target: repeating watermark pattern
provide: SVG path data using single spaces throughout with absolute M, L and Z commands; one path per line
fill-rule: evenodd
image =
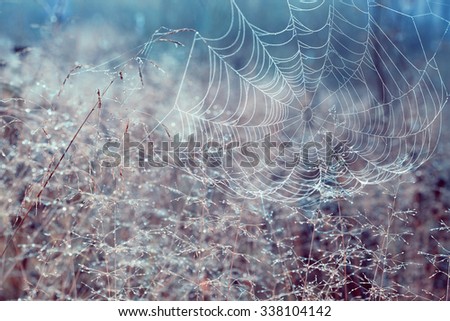
M 325 151 L 325 165 L 331 165 L 335 161 L 339 161 L 340 155 L 341 143 L 333 145 L 333 137 L 331 132 L 326 132 L 324 142 L 311 141 L 294 148 L 293 142 L 277 142 L 273 140 L 270 134 L 266 135 L 262 141 L 244 142 L 232 141 L 225 144 L 214 141 L 203 143 L 195 140 L 194 135 L 189 135 L 186 141 L 182 141 L 179 134 L 174 135 L 173 140 L 156 143 L 152 141 L 140 142 L 131 140 L 129 131 L 123 135 L 122 141 L 108 141 L 102 147 L 102 154 L 107 157 L 100 163 L 104 167 L 131 167 L 131 160 L 137 158 L 139 167 L 164 167 L 169 165 L 180 167 L 219 167 L 232 168 L 237 160 L 234 156 L 238 154 L 241 156 L 238 165 L 244 168 L 258 167 L 262 163 L 269 167 L 276 167 L 293 168 L 301 164 L 305 166 L 318 166 L 320 161 L 317 157 L 317 150 Z

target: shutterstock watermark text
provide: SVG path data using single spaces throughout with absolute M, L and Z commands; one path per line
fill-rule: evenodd
M 319 150 L 324 154 L 323 161 L 328 165 L 339 159 L 339 155 L 336 151 L 339 144 L 333 146 L 333 138 L 330 132 L 326 133 L 325 138 L 322 142 L 315 141 L 307 142 L 299 146 L 290 141 L 282 142 L 274 140 L 269 133 L 262 140 L 246 142 L 238 141 L 232 141 L 225 143 L 214 141 L 201 142 L 196 140 L 194 135 L 189 135 L 186 140 L 182 140 L 179 134 L 174 135 L 172 140 L 158 142 L 150 141 L 132 141 L 129 132 L 123 134 L 122 140 L 110 141 L 105 143 L 102 147 L 102 154 L 107 157 L 100 163 L 104 167 L 116 167 L 120 166 L 127 167 L 136 166 L 131 161 L 137 159 L 137 166 L 142 168 L 147 167 L 163 167 L 167 166 L 188 167 L 194 168 L 204 166 L 213 168 L 218 167 L 232 168 L 235 164 L 245 168 L 256 167 L 262 164 L 266 166 L 292 168 L 299 165 L 310 166 L 317 166 L 319 162 L 317 155 Z

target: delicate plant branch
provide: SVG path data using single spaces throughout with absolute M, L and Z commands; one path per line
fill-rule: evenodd
M 9 238 L 6 243 L 5 247 L 1 253 L 0 257 L 3 257 L 6 251 L 22 226 L 29 216 L 35 205 L 34 204 L 38 202 L 42 194 L 46 188 L 48 184 L 58 169 L 66 155 L 69 150 L 77 138 L 82 129 L 96 109 L 101 109 L 101 98 L 109 89 L 116 79 L 114 78 L 103 91 L 102 95 L 98 89 L 97 94 L 98 98 L 96 102 L 86 116 L 83 121 L 78 128 L 67 146 L 59 159 L 53 168 L 49 173 L 48 177 L 44 180 L 35 198 L 35 202 L 31 202 L 26 211 L 24 215 L 16 227 L 13 233 Z M 69 77 L 73 70 L 75 70 L 78 66 L 71 70 L 68 75 L 64 81 L 63 85 Z

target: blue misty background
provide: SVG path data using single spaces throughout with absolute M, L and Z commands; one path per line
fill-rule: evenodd
M 173 28 L 190 27 L 213 36 L 225 31 L 229 20 L 229 0 L 210 1 L 206 0 L 111 0 L 106 2 L 101 0 L 0 0 L 0 34 L 9 36 L 22 45 L 26 45 L 36 42 L 47 35 L 50 27 L 63 27 L 80 23 L 91 22 L 108 22 L 125 31 L 131 31 L 145 40 L 156 29 L 161 26 Z M 383 6 L 396 10 L 407 15 L 414 15 L 417 27 L 425 33 L 423 40 L 427 42 L 432 41 L 436 37 L 440 37 L 447 24 L 446 20 L 450 20 L 450 3 L 443 1 L 419 0 L 377 0 L 370 3 L 380 3 L 379 12 L 373 12 L 374 17 L 385 27 L 397 32 L 404 31 L 398 36 L 400 41 L 407 39 L 413 32 L 407 16 L 403 17 L 391 10 L 382 10 Z M 236 2 L 251 22 L 266 29 L 278 30 L 286 24 L 286 2 L 279 0 L 237 0 Z M 366 0 L 354 0 L 355 3 L 366 3 Z M 304 2 L 314 2 L 314 0 L 297 0 Z M 337 7 L 342 1 L 334 1 Z M 100 34 L 102 30 L 92 30 Z M 342 2 L 353 2 L 348 0 Z
M 112 0 L 108 1 L 98 0 L 0 0 L 0 48 L 11 47 L 20 48 L 36 46 L 45 41 L 50 40 L 62 30 L 81 30 L 87 34 L 81 38 L 106 41 L 119 44 L 117 50 L 122 52 L 129 48 L 119 47 L 126 39 L 126 45 L 140 45 L 149 39 L 155 30 L 162 26 L 170 28 L 194 28 L 207 38 L 218 37 L 226 33 L 230 25 L 231 11 L 230 0 Z M 353 4 L 365 11 L 369 2 L 371 17 L 370 23 L 374 26 L 371 37 L 377 37 L 381 30 L 398 49 L 401 54 L 391 58 L 397 59 L 402 55 L 422 69 L 425 63 L 434 55 L 443 79 L 448 89 L 450 82 L 450 68 L 447 61 L 450 56 L 450 34 L 449 30 L 450 12 L 450 2 L 429 0 L 376 0 L 372 1 L 360 0 L 325 0 L 325 3 L 333 3 L 339 14 L 343 14 L 355 24 L 365 25 L 366 16 L 357 10 L 349 13 L 348 4 Z M 283 30 L 290 19 L 287 1 L 279 0 L 235 0 L 239 8 L 250 23 L 265 30 L 274 32 Z M 355 33 L 359 29 L 342 23 L 334 27 L 339 30 L 339 42 L 351 50 L 358 51 L 342 34 L 350 34 L 356 39 Z M 302 16 L 306 25 L 313 27 L 318 17 L 327 16 L 329 6 L 324 5 L 319 9 Z M 328 37 L 327 31 L 320 33 L 315 33 L 319 46 L 322 42 L 321 37 Z M 315 0 L 289 0 L 293 3 L 298 1 L 315 6 Z M 226 47 L 234 40 L 232 36 L 224 39 L 222 46 Z M 293 53 L 281 46 L 277 55 Z M 106 32 L 106 26 L 113 27 L 117 32 L 113 35 Z M 270 37 L 263 40 L 281 42 L 278 38 Z M 251 47 L 241 51 L 246 55 L 251 54 Z M 239 67 L 239 59 L 231 62 Z M 444 121 L 448 118 L 444 109 Z M 366 39 L 363 30 L 361 39 Z M 428 56 L 424 60 L 423 51 Z M 234 36 L 236 30 L 230 32 Z M 67 46 L 71 45 L 67 38 Z M 386 37 L 381 40 L 386 42 Z

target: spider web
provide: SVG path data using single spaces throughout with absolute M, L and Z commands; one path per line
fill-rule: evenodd
M 440 114 L 448 96 L 437 67 L 435 53 L 442 39 L 430 49 L 424 43 L 424 34 L 420 32 L 420 18 L 435 14 L 429 4 L 422 14 L 411 15 L 379 3 L 360 1 L 288 1 L 286 27 L 277 31 L 268 31 L 252 23 L 236 3 L 231 0 L 229 28 L 222 36 L 209 38 L 194 30 L 191 40 L 184 34 L 181 42 L 171 39 L 179 34 L 181 30 L 160 29 L 142 51 L 139 60 L 142 64 L 149 63 L 157 42 L 173 42 L 177 46 L 186 43 L 186 59 L 173 106 L 168 113 L 158 114 L 159 124 L 176 124 L 176 133 L 183 139 L 191 138 L 202 146 L 208 142 L 216 142 L 207 152 L 213 152 L 221 161 L 211 164 L 201 158 L 202 148 L 197 150 L 197 162 L 183 169 L 234 196 L 281 201 L 307 208 L 324 200 L 352 196 L 367 184 L 380 184 L 418 167 L 432 155 L 440 134 Z M 408 49 L 383 17 L 402 23 L 409 30 L 408 41 L 415 50 Z M 181 154 L 187 159 L 188 155 L 185 148 Z

